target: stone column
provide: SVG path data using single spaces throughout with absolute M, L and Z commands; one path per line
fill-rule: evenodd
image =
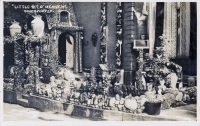
M 180 47 L 179 47 L 181 54 L 181 58 L 187 58 L 189 57 L 190 45 L 190 3 L 188 2 L 181 2 L 180 5 L 180 30 L 179 28 L 180 32 Z
M 79 55 L 78 64 L 79 65 L 78 68 L 79 66 L 78 72 L 82 72 L 82 39 L 81 38 L 83 33 L 81 32 L 79 32 L 79 37 L 78 46 L 78 50 L 79 54 L 77 55 Z
M 122 64 L 124 71 L 124 83 L 125 85 L 129 85 L 134 82 L 133 81 L 135 74 L 134 74 L 136 70 L 136 55 L 137 51 L 133 50 L 133 42 L 135 38 L 136 40 L 137 31 L 136 33 L 137 25 L 137 20 L 135 16 L 134 12 L 132 8 L 135 7 L 135 3 L 127 2 L 123 4 L 123 16 L 124 14 L 123 23 L 123 41 L 122 45 L 123 55 Z
M 78 61 L 79 59 L 79 51 L 78 53 L 79 49 L 78 51 L 79 47 L 78 49 L 79 45 L 79 32 L 77 32 L 75 33 L 75 37 L 74 50 L 74 58 L 75 56 L 74 61 L 74 73 L 78 73 L 79 71 Z
M 153 57 L 153 53 L 155 42 L 155 33 L 156 19 L 156 2 L 149 2 L 149 9 L 148 22 L 148 26 L 149 40 L 150 43 L 149 54 L 150 57 Z
M 165 54 L 167 58 L 172 59 L 176 58 L 176 52 L 177 48 L 176 50 L 177 44 L 177 9 L 176 2 L 165 2 L 164 9 L 164 29 L 163 34 L 165 35 L 166 39 L 164 39 L 164 46 L 166 50 L 165 49 L 166 54 Z

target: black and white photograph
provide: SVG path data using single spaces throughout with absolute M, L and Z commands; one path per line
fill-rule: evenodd
M 35 121 L 39 125 L 38 121 L 44 122 L 55 121 L 62 121 L 79 122 L 79 126 L 84 122 L 103 122 L 118 121 L 122 122 L 129 121 L 130 125 L 134 125 L 134 122 L 157 121 L 170 121 L 177 122 L 181 121 L 194 122 L 198 122 L 197 115 L 198 108 L 197 101 L 197 25 L 198 9 L 197 2 L 158 2 L 154 1 L 142 2 L 128 1 L 130 2 L 116 1 L 109 2 L 101 1 L 85 2 L 64 1 L 60 2 L 52 1 L 2 1 L 2 9 L 3 17 L 2 21 L 3 70 L 2 68 L 3 83 L 1 91 L 3 95 L 2 104 L 2 122 L 17 121 Z

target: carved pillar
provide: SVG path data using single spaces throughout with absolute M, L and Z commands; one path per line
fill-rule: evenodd
M 172 59 L 176 58 L 176 54 L 177 38 L 177 15 L 176 2 L 165 2 L 164 9 L 164 37 L 165 35 L 166 39 L 164 39 L 164 47 L 166 50 L 166 54 L 165 54 L 167 58 Z
M 107 32 L 106 34 L 107 28 L 107 4 L 106 2 L 102 2 L 101 5 L 101 29 L 100 27 L 101 34 L 100 38 L 101 42 L 101 46 L 100 49 L 101 47 L 100 62 L 101 64 L 105 64 L 107 61 L 107 55 L 106 40 L 106 36 Z
M 122 65 L 124 70 L 124 83 L 125 85 L 129 85 L 134 82 L 133 81 L 135 75 L 136 67 L 136 59 L 137 51 L 135 50 L 133 50 L 133 43 L 135 38 L 136 40 L 137 32 L 137 20 L 135 14 L 133 10 L 133 7 L 135 7 L 135 3 L 133 2 L 127 2 L 123 4 L 123 12 L 122 12 L 124 16 L 123 19 L 123 41 L 122 45 L 123 55 L 123 61 Z
M 148 26 L 149 40 L 150 43 L 149 54 L 150 57 L 153 57 L 153 53 L 155 42 L 155 34 L 156 20 L 156 2 L 149 2 L 149 9 L 148 22 Z
M 82 72 L 82 40 L 83 32 L 79 32 L 79 41 L 78 48 L 79 56 L 78 63 L 79 67 L 78 72 Z
M 77 73 L 78 73 L 79 69 L 78 64 L 79 55 L 78 57 L 79 51 L 78 53 L 79 49 L 78 51 L 79 43 L 79 32 L 76 32 L 75 35 L 75 41 L 74 45 L 75 43 L 74 48 L 74 58 L 75 56 L 74 61 L 74 72 Z
M 180 5 L 180 30 L 179 28 L 180 32 L 179 30 L 180 34 L 179 32 L 180 36 L 180 45 L 179 49 L 181 54 L 180 53 L 181 58 L 187 58 L 189 57 L 190 43 L 190 3 L 188 2 L 181 2 Z
M 21 86 L 24 82 L 23 74 L 24 70 L 24 46 L 23 39 L 19 39 L 15 41 L 14 42 L 14 62 L 15 66 L 14 71 L 14 84 L 13 89 L 17 91 L 19 91 L 19 90 Z
M 59 58 L 58 51 L 58 47 L 59 37 L 62 32 L 62 31 L 55 29 L 51 31 L 51 35 L 50 48 L 50 52 L 51 56 L 50 54 L 51 59 L 50 60 L 52 61 L 48 61 L 51 63 L 49 63 L 51 67 L 53 67 L 57 65 L 57 62 Z
M 116 31 L 117 31 L 116 35 L 117 41 L 116 46 L 115 50 L 116 48 L 116 57 L 117 55 L 116 63 L 119 68 L 121 68 L 122 60 L 121 62 L 122 56 L 121 58 L 122 52 L 122 7 L 121 2 L 117 2 L 116 6 L 117 10 L 116 25 Z

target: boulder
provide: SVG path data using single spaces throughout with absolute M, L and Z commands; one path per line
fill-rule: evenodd
M 132 111 L 136 110 L 137 108 L 137 101 L 133 99 L 125 99 L 125 107 L 131 110 Z

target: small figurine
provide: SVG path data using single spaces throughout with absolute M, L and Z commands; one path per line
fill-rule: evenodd
M 95 47 L 96 47 L 97 42 L 98 38 L 97 33 L 95 31 L 92 35 L 92 41 Z
M 121 66 L 121 62 L 120 58 L 117 58 L 116 64 L 119 66 Z
M 50 78 L 50 83 L 49 83 L 51 86 L 51 88 L 56 88 L 57 86 L 57 84 L 55 82 L 55 78 L 56 77 L 52 76 Z

